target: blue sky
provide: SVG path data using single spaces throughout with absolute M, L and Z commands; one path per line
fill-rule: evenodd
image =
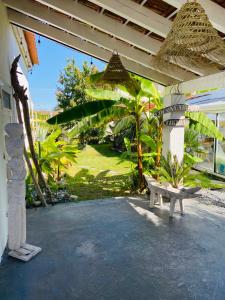
M 62 70 L 66 64 L 67 59 L 71 58 L 75 59 L 76 64 L 80 69 L 84 61 L 91 62 L 91 57 L 77 51 L 64 46 L 48 39 L 41 37 L 41 43 L 37 44 L 39 60 L 39 65 L 33 67 L 32 73 L 28 76 L 30 87 L 31 96 L 36 110 L 53 110 L 57 103 L 55 95 L 58 82 L 59 75 Z M 98 60 L 93 58 L 92 61 L 97 66 L 99 70 L 103 69 L 105 65 L 104 63 Z

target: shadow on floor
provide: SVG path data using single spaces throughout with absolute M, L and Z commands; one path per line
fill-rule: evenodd
M 152 211 L 148 210 L 147 202 L 135 197 L 121 198 L 91 201 L 74 204 L 64 204 L 51 207 L 28 211 L 28 242 L 42 247 L 43 251 L 29 263 L 23 263 L 7 258 L 0 268 L 0 299 L 9 300 L 60 300 L 77 299 L 88 300 L 111 299 L 138 300 L 181 299 L 224 300 L 225 282 L 225 209 L 210 207 L 196 201 L 188 200 L 185 204 L 186 215 L 182 218 L 176 213 L 173 222 L 169 221 L 167 204 L 163 210 L 157 208 Z
M 78 196 L 78 200 L 84 200 L 109 198 L 123 195 L 122 196 L 130 194 L 130 178 L 129 174 L 118 175 L 114 175 L 115 172 L 109 170 L 105 170 L 101 172 L 99 172 L 96 176 L 90 173 L 89 169 L 82 168 L 74 177 L 70 176 L 66 176 L 65 180 L 69 192 Z

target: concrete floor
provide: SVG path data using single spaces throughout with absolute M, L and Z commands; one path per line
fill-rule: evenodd
M 167 206 L 164 210 L 155 209 L 151 212 L 147 209 L 146 202 L 136 199 L 120 199 L 91 201 L 74 204 L 59 205 L 45 209 L 28 210 L 28 242 L 42 247 L 43 251 L 29 263 L 23 263 L 6 257 L 0 267 L 0 300 L 68 300 L 72 299 L 91 300 L 109 299 L 144 300 L 172 299 L 177 300 L 194 299 L 225 300 L 225 208 L 204 205 L 195 200 L 189 200 L 185 201 L 186 216 L 180 217 L 178 213 L 173 220 L 169 220 Z

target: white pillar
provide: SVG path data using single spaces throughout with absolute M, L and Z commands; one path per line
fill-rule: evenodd
M 175 111 L 163 114 L 164 127 L 163 130 L 163 143 L 162 152 L 163 156 L 167 156 L 168 151 L 170 151 L 172 155 L 176 155 L 180 163 L 183 159 L 184 153 L 184 130 L 185 118 L 184 111 L 177 109 Z M 166 108 L 175 105 L 179 104 L 184 105 L 186 100 L 182 94 L 172 94 L 164 97 L 164 107 Z

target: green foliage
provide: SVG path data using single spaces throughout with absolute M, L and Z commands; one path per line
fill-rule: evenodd
M 198 138 L 199 134 L 191 129 L 187 128 L 185 129 L 184 142 L 184 162 L 192 166 L 198 163 L 202 162 L 202 159 L 196 156 L 196 155 L 205 153 L 205 151 L 202 146 Z
M 130 163 L 131 161 L 131 166 L 133 166 L 132 162 L 134 162 L 137 158 L 137 154 L 132 151 L 132 145 L 130 140 L 126 137 L 124 139 L 124 144 L 126 148 L 126 151 L 123 152 L 121 156 L 122 161 L 124 159 L 129 159 Z M 132 168 L 133 170 L 133 167 Z
M 154 155 L 148 154 L 142 156 L 141 149 L 141 142 L 140 137 L 144 118 L 150 117 L 149 111 L 156 107 L 159 109 L 162 107 L 162 100 L 157 90 L 154 85 L 150 80 L 144 79 L 136 75 L 132 75 L 132 80 L 124 85 L 118 85 L 116 89 L 112 90 L 108 88 L 86 89 L 86 94 L 100 101 L 105 101 L 107 96 L 108 101 L 115 101 L 111 108 L 107 110 L 105 109 L 101 111 L 105 113 L 102 117 L 98 111 L 92 111 L 92 113 L 84 114 L 81 116 L 86 119 L 80 120 L 80 124 L 74 126 L 70 134 L 73 135 L 88 129 L 94 124 L 97 126 L 101 124 L 108 123 L 112 117 L 115 123 L 114 132 L 117 135 L 129 128 L 131 129 L 135 128 L 134 135 L 136 137 L 134 141 L 136 143 L 135 150 L 140 152 L 133 155 L 127 151 L 125 155 L 136 156 L 137 163 L 142 164 L 142 158 L 144 157 L 145 161 L 152 163 Z M 99 83 L 102 75 L 90 75 L 89 82 L 94 83 Z M 85 104 L 79 107 L 79 115 L 83 110 Z M 71 120 L 71 118 L 64 118 L 65 114 L 64 112 L 63 122 Z M 56 121 L 55 118 L 49 121 L 53 124 Z M 138 165 L 139 169 L 141 173 L 142 167 Z M 74 111 L 72 114 L 74 119 Z M 138 155 L 140 160 L 137 160 Z M 138 143 L 139 147 L 136 147 Z
M 38 150 L 39 154 L 39 162 L 42 170 L 46 175 L 49 181 L 53 181 L 57 180 L 58 181 L 61 177 L 61 172 L 66 170 L 71 164 L 75 162 L 76 155 L 78 151 L 77 149 L 77 145 L 72 143 L 63 136 L 62 129 L 58 128 L 50 133 L 44 140 L 40 142 L 36 142 L 35 146 Z
M 174 188 L 178 188 L 183 185 L 183 181 L 185 177 L 189 174 L 191 167 L 187 165 L 185 165 L 183 161 L 179 162 L 176 155 L 172 156 L 170 152 L 168 152 L 167 157 L 161 157 L 161 165 L 159 170 L 160 178 L 161 181 L 170 183 Z
M 90 84 L 94 84 L 96 87 L 96 83 L 97 85 L 100 81 L 100 80 L 104 73 L 104 70 L 103 72 L 99 72 L 92 74 L 88 77 L 87 78 L 87 82 Z
M 167 157 L 162 157 L 161 160 L 161 165 L 159 171 L 158 171 L 160 175 L 160 181 L 170 183 L 174 188 L 178 188 L 182 186 L 192 187 L 211 188 L 224 188 L 224 185 L 220 184 L 216 184 L 211 181 L 209 177 L 205 174 L 200 172 L 194 172 L 193 174 L 191 170 L 192 164 L 187 164 L 183 162 L 185 161 L 179 162 L 178 161 L 176 156 L 172 156 L 170 152 L 168 152 Z
M 85 103 L 92 99 L 86 95 L 85 90 L 87 88 L 91 85 L 90 84 L 87 79 L 91 74 L 95 74 L 97 72 L 97 68 L 94 65 L 90 66 L 85 61 L 81 70 L 77 67 L 74 60 L 68 60 L 66 65 L 64 69 L 61 73 L 59 77 L 59 84 L 56 95 L 58 103 L 59 108 L 66 109 L 78 105 Z
M 217 189 L 224 188 L 224 184 L 221 184 L 213 183 L 210 179 L 207 174 L 201 173 L 192 173 L 194 174 L 190 174 L 185 178 L 184 183 L 184 185 L 190 187 L 196 187 L 207 188 L 215 188 Z
M 133 124 L 135 124 L 135 119 L 133 115 L 127 115 L 129 116 L 125 116 L 120 120 L 118 121 L 113 129 L 113 133 L 115 134 L 119 134 L 122 130 L 123 131 L 128 128 Z
M 189 165 L 191 166 L 195 166 L 194 165 L 202 162 L 202 159 L 196 156 L 194 156 L 186 152 L 184 152 L 184 162 Z
M 88 96 L 97 100 L 113 100 L 117 101 L 120 100 L 121 96 L 116 92 L 111 90 L 95 89 L 86 89 L 85 91 Z
M 80 120 L 85 117 L 93 115 L 105 109 L 109 109 L 112 105 L 116 104 L 116 101 L 110 100 L 96 100 L 98 101 L 93 101 L 78 105 L 59 114 L 49 119 L 48 120 L 47 122 L 52 125 L 66 123 L 76 120 Z
M 201 112 L 186 112 L 185 115 L 190 121 L 189 128 L 201 134 L 206 135 L 206 136 L 215 138 L 219 140 L 223 140 L 223 135 L 218 129 L 214 123 L 209 119 L 205 113 Z
M 141 134 L 140 138 L 143 143 L 149 147 L 152 151 L 156 151 L 157 147 L 157 144 L 155 140 L 151 137 L 145 134 Z

